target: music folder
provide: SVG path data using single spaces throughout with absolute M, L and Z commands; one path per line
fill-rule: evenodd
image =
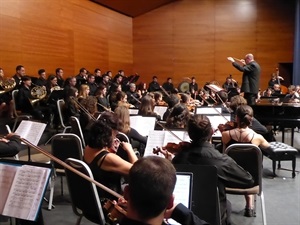
M 0 200 L 0 214 L 6 216 L 27 220 L 34 221 L 37 219 L 40 209 L 42 202 L 43 197 L 50 178 L 52 164 L 38 163 L 4 159 L 0 159 L 0 191 L 1 195 Z

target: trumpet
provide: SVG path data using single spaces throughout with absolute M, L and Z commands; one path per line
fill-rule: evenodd
M 15 88 L 16 84 L 15 80 L 13 78 L 9 78 L 4 80 L 2 79 L 0 79 L 0 85 L 3 90 L 0 90 L 0 94 L 4 94 L 4 93 L 12 91 Z

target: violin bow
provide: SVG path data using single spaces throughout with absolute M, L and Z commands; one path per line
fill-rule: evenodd
M 159 122 L 156 123 L 165 130 L 172 134 L 175 138 L 177 138 L 179 141 L 184 142 L 184 141 L 179 137 L 172 131 L 167 128 Z
M 116 198 L 120 198 L 123 197 L 123 196 L 114 191 L 102 184 L 93 179 L 79 171 L 75 169 L 66 163 L 59 159 L 54 156 L 43 149 L 33 144 L 27 140 L 23 138 L 20 138 L 20 140 L 28 146 L 29 146 L 36 150 L 45 155 L 51 159 L 65 168 L 73 172 L 81 177 L 86 180 L 94 184 L 110 194 L 116 197 Z

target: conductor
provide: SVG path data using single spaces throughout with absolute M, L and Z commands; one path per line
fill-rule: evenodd
M 254 55 L 250 53 L 245 56 L 245 58 L 240 60 L 232 57 L 227 57 L 228 60 L 231 61 L 233 66 L 240 71 L 243 72 L 241 91 L 242 92 L 244 92 L 244 97 L 247 101 L 249 105 L 254 105 L 255 103 L 259 89 L 260 72 L 261 70 L 259 65 L 254 59 Z

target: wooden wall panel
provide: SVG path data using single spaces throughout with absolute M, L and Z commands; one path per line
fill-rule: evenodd
M 182 0 L 157 9 L 133 19 L 133 70 L 143 74 L 142 80 L 149 82 L 154 74 L 159 75 L 160 81 L 164 81 L 167 77 L 172 76 L 175 84 L 179 84 L 186 76 L 195 76 L 201 86 L 207 81 L 215 80 L 222 84 L 228 75 L 232 74 L 237 80 L 241 82 L 241 73 L 232 67 L 231 63 L 226 59 L 227 55 L 242 58 L 248 53 L 253 53 L 256 59 L 262 67 L 261 88 L 266 88 L 269 77 L 279 62 L 292 62 L 293 58 L 294 1 L 270 0 L 263 1 L 255 0 Z
M 37 76 L 37 70 L 44 67 L 49 74 L 54 72 L 56 67 L 63 67 L 66 76 L 78 74 L 80 67 L 86 67 L 89 71 L 93 72 L 96 67 L 100 67 L 104 71 L 111 69 L 116 74 L 118 69 L 123 69 L 129 73 L 132 73 L 132 18 L 120 14 L 87 0 L 58 0 L 54 1 L 42 0 L 14 0 L 10 1 L 4 0 L 0 0 L 0 31 L 1 35 L 0 42 L 0 67 L 3 67 L 6 75 L 10 76 L 15 73 L 15 69 L 16 65 L 20 64 L 24 65 L 27 74 Z M 112 69 L 110 65 L 114 65 Z

